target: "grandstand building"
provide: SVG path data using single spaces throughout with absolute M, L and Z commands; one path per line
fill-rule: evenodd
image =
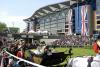
M 71 35 L 75 34 L 82 35 L 92 35 L 95 30 L 99 30 L 100 25 L 99 24 L 99 19 L 100 17 L 98 16 L 99 14 L 98 15 L 99 7 L 97 11 L 96 12 L 96 7 L 95 3 L 96 4 L 94 0 L 92 1 L 93 0 L 89 1 L 91 0 L 69 0 L 71 1 L 67 1 L 55 4 L 49 5 L 46 6 L 39 9 L 30 17 L 26 19 L 23 20 L 28 24 L 27 31 L 31 30 L 32 28 L 35 31 L 39 30 L 44 31 L 48 31 L 50 34 L 55 35 Z
M 38 19 L 33 22 L 38 22 L 39 24 L 38 25 L 39 27 L 38 28 L 34 27 L 34 29 L 35 31 L 39 29 L 39 30 L 44 31 L 45 30 L 49 32 L 49 33 L 53 35 L 53 34 L 57 35 L 55 34 L 70 34 L 70 29 L 71 23 L 65 19 L 69 18 L 68 17 L 68 11 L 70 10 L 69 6 L 70 8 L 70 2 L 68 1 L 66 2 L 64 2 L 56 4 L 46 6 L 41 8 L 34 13 L 31 17 L 27 19 L 26 21 L 29 19 L 29 20 L 32 19 L 36 19 L 36 18 Z M 37 26 L 35 24 L 32 25 Z
M 100 0 L 96 0 L 96 7 L 97 5 L 96 10 L 96 25 L 95 23 L 96 26 L 96 30 L 99 31 L 100 31 Z

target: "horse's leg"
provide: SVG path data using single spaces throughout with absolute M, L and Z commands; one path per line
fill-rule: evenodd
M 88 63 L 87 67 L 91 67 L 91 64 L 93 60 L 93 57 L 91 57 L 87 60 L 88 62 Z
M 74 67 L 72 66 L 73 64 L 73 59 L 75 58 L 71 58 L 68 62 L 66 67 Z

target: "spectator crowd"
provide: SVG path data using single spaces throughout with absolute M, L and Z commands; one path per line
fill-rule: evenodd
M 90 44 L 90 38 L 87 36 L 75 36 L 69 35 L 71 36 L 67 36 L 53 42 L 51 43 L 54 45 L 69 46 L 82 46 Z

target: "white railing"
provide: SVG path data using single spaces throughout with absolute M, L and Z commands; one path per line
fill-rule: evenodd
M 18 57 L 12 54 L 5 50 L 4 50 L 7 54 L 15 58 L 21 60 L 19 61 L 23 61 L 34 66 L 39 67 L 46 67 L 41 65 L 40 65 L 29 61 Z

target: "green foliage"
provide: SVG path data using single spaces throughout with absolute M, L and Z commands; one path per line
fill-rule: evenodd
M 18 33 L 19 32 L 19 28 L 13 27 L 9 27 L 10 33 Z
M 0 32 L 3 32 L 6 28 L 6 24 L 2 22 L 0 22 Z

